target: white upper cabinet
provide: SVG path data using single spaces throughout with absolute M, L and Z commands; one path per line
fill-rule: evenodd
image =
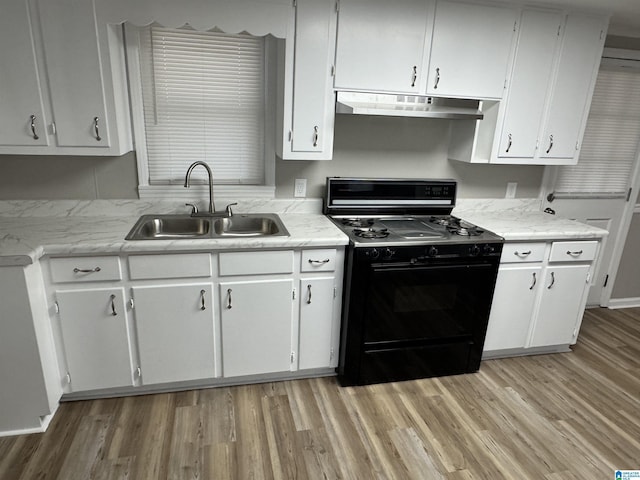
M 26 1 L 12 1 L 4 3 L 0 17 L 0 44 L 4 47 L 0 48 L 0 146 L 22 146 L 47 145 L 48 137 L 43 131 L 46 123 L 33 37 L 32 26 Z
M 344 89 L 417 94 L 426 89 L 426 77 L 424 73 L 428 54 L 428 44 L 431 34 L 435 1 L 427 0 L 402 0 L 391 2 L 387 0 L 341 0 L 339 4 L 336 55 L 336 69 L 334 85 L 336 89 Z
M 0 154 L 93 155 L 120 155 L 132 149 L 128 96 L 124 62 L 124 46 L 120 29 L 97 23 L 93 3 L 74 0 L 25 0 L 3 7 L 0 34 L 4 45 L 12 45 L 0 54 L 0 107 Z
M 502 98 L 515 31 L 517 9 L 450 1 L 438 1 L 436 9 L 426 94 L 440 96 L 478 98 Z
M 334 0 L 298 0 L 296 4 L 295 23 L 295 41 L 292 48 L 288 45 L 287 71 L 293 71 L 293 84 L 285 89 L 285 96 L 282 159 L 302 159 L 327 160 L 332 158 L 335 98 L 332 83 L 332 71 L 335 42 L 336 12 Z
M 554 87 L 551 94 L 546 124 L 540 140 L 540 149 L 539 156 L 544 159 L 567 159 L 572 163 L 577 163 L 579 151 L 588 113 L 605 37 L 605 25 L 602 18 L 583 15 L 570 15 L 567 19 Z
M 558 12 L 531 10 L 525 10 L 522 16 L 515 60 L 506 101 L 506 108 L 498 152 L 498 157 L 534 157 L 540 126 L 543 120 L 545 103 L 543 100 L 546 96 L 551 84 L 555 56 L 560 43 L 560 37 L 563 15 Z

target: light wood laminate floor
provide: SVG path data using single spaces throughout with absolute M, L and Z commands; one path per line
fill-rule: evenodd
M 340 388 L 334 377 L 113 399 L 63 403 L 46 433 L 0 439 L 0 476 L 1 480 L 25 479 L 150 479 L 414 479 L 441 480 L 486 479 L 587 480 L 614 479 L 614 469 L 640 469 L 640 309 L 615 310 L 595 309 L 586 313 L 580 338 L 572 353 L 483 361 L 480 373 L 354 388 Z

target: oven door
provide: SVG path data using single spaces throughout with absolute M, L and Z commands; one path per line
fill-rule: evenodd
M 496 275 L 496 266 L 486 262 L 468 263 L 462 264 L 428 265 L 397 265 L 377 264 L 371 265 L 364 329 L 365 350 L 387 348 L 408 347 L 427 344 L 472 343 L 483 342 L 486 330 Z

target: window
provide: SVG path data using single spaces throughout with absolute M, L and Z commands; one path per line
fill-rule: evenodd
M 193 196 L 195 192 L 182 188 L 188 165 L 199 160 L 206 162 L 212 169 L 217 193 L 228 185 L 236 193 L 245 185 L 253 196 L 273 196 L 273 179 L 269 178 L 269 159 L 273 163 L 274 152 L 265 148 L 267 136 L 273 135 L 267 99 L 269 94 L 268 73 L 269 42 L 266 38 L 247 35 L 165 28 L 153 26 L 142 29 L 127 29 L 127 38 L 135 37 L 134 46 L 128 45 L 132 101 L 141 198 L 172 196 Z M 207 183 L 205 169 L 194 169 L 193 182 Z

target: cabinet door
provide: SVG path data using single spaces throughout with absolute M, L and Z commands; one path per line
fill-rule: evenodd
M 332 359 L 332 337 L 334 317 L 334 296 L 335 278 L 321 278 L 303 279 L 300 283 L 300 294 L 299 353 L 299 369 L 330 367 Z
M 253 282 L 229 282 L 220 284 L 222 339 L 223 376 L 228 377 L 289 371 L 292 363 L 292 336 L 293 280 L 266 280 Z
M 144 384 L 151 384 L 211 378 L 215 376 L 214 327 L 214 306 L 212 302 L 212 286 L 209 282 L 199 284 L 138 287 L 133 287 L 134 308 L 141 368 L 141 377 Z
M 573 343 L 575 330 L 583 314 L 584 300 L 588 285 L 587 281 L 590 265 L 561 265 L 559 266 L 550 266 L 546 269 L 544 283 L 539 287 L 544 289 L 539 311 L 536 319 L 530 344 L 531 347 L 556 345 L 567 345 Z
M 602 18 L 578 15 L 568 15 L 556 78 L 550 101 L 546 125 L 540 143 L 539 157 L 544 158 L 555 158 L 574 159 L 577 163 L 577 155 L 586 122 L 589 107 L 602 52 L 605 33 Z
M 290 140 L 291 152 L 283 157 L 290 159 L 296 158 L 331 159 L 333 140 L 334 106 L 334 94 L 332 88 L 332 59 L 335 41 L 335 3 L 331 0 L 298 0 L 296 8 L 296 20 L 292 124 Z M 292 152 L 317 153 L 312 158 L 307 155 L 296 155 Z
M 37 67 L 31 23 L 26 0 L 4 2 L 0 19 L 0 76 L 0 145 L 6 146 L 43 145 L 48 144 L 40 81 Z
M 518 348 L 525 348 L 533 315 L 535 302 L 541 283 L 541 274 L 542 268 L 540 264 L 527 266 L 517 265 L 501 266 L 498 273 L 490 316 L 484 347 L 484 351 Z
M 427 93 L 433 95 L 458 96 L 473 98 L 502 98 L 512 46 L 516 16 L 516 10 L 510 8 L 445 1 L 439 1 L 436 10 L 427 87 Z
M 367 90 L 379 92 L 395 92 L 418 93 L 425 80 L 422 75 L 425 56 L 429 54 L 425 46 L 430 33 L 433 18 L 434 0 L 402 0 L 391 2 L 384 0 L 341 0 L 339 4 L 337 35 L 335 88 Z
M 120 288 L 101 288 L 95 289 L 56 292 L 64 349 L 72 391 L 80 391 L 133 385 L 133 380 L 129 336 L 124 299 L 124 290 Z
M 535 155 L 539 135 L 544 116 L 545 99 L 551 84 L 554 61 L 559 43 L 559 35 L 563 17 L 560 13 L 534 10 L 525 10 L 522 14 L 514 63 L 509 83 L 504 116 L 498 150 L 498 157 L 513 158 L 518 157 L 532 159 Z
M 101 62 L 93 2 L 73 0 L 39 0 L 39 5 L 44 48 L 56 130 L 57 144 L 62 147 L 109 147 L 109 142 Z

